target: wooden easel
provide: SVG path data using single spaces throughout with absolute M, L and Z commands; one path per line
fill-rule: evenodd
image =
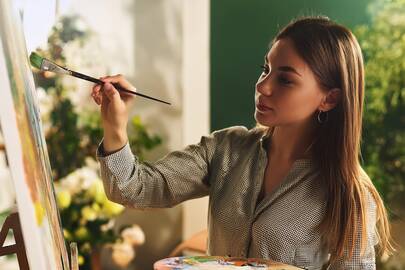
M 0 232 L 0 257 L 5 255 L 16 254 L 20 270 L 29 270 L 29 266 L 26 254 L 24 241 L 23 237 L 19 218 L 18 213 L 11 213 L 6 219 Z M 15 245 L 3 246 L 6 239 L 8 232 L 12 228 L 15 241 Z

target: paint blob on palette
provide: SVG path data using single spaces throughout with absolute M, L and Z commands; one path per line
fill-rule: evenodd
M 302 269 L 292 266 L 267 260 L 259 259 L 251 259 L 230 257 L 214 256 L 193 256 L 191 257 L 177 257 L 167 258 L 159 261 L 154 264 L 154 270 L 233 270 L 263 270 L 267 269 L 272 270 L 295 270 Z

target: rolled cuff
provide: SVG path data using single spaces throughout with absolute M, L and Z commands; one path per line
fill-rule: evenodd
M 122 174 L 123 172 L 127 170 L 129 165 L 133 166 L 135 158 L 131 150 L 128 142 L 120 149 L 112 153 L 106 154 L 103 148 L 103 141 L 101 141 L 98 147 L 96 152 L 97 160 L 100 162 L 101 166 L 107 169 L 115 176 Z

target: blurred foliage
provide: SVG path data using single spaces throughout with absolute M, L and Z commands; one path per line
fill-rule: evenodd
M 79 115 L 74 111 L 74 106 L 66 92 L 75 90 L 65 86 L 61 77 L 48 72 L 37 71 L 33 74 L 37 85 L 45 90 L 47 95 L 52 97 L 53 102 L 49 118 L 50 126 L 45 135 L 53 173 L 54 179 L 58 179 L 66 175 L 82 165 L 86 156 L 94 155 L 95 149 L 92 143 L 96 144 L 96 140 L 102 138 L 102 130 L 100 125 L 96 128 L 90 128 L 93 132 L 93 137 L 90 139 L 84 131 L 89 123 L 85 123 L 83 127 L 78 127 L 78 121 Z M 51 59 L 59 65 L 64 66 L 66 60 L 63 54 L 63 46 L 68 42 L 78 39 L 85 40 L 86 34 L 81 31 L 75 31 L 75 24 L 78 18 L 76 17 L 65 17 L 58 23 L 53 28 L 48 40 L 47 49 L 37 49 L 38 54 L 45 58 Z M 91 142 L 82 147 L 81 142 L 85 140 Z
M 102 138 L 103 134 L 99 111 L 84 111 L 78 112 L 75 108 L 69 96 L 69 92 L 78 90 L 64 84 L 62 77 L 48 72 L 42 72 L 37 70 L 34 75 L 37 86 L 43 88 L 48 96 L 52 96 L 52 106 L 49 118 L 49 128 L 46 133 L 46 138 L 54 179 L 59 179 L 65 176 L 77 168 L 82 166 L 86 157 L 95 155 L 98 144 Z M 77 30 L 83 27 L 78 27 L 80 19 L 76 16 L 70 17 L 62 17 L 59 23 L 54 26 L 48 40 L 47 49 L 37 49 L 38 54 L 55 62 L 62 66 L 65 66 L 66 61 L 63 48 L 68 42 L 85 43 L 91 32 L 83 30 Z M 161 143 L 161 138 L 156 135 L 151 135 L 144 124 L 140 120 L 139 116 L 135 116 L 129 123 L 129 142 L 133 150 L 143 159 L 145 152 L 152 149 Z M 87 89 L 81 89 L 82 92 Z
M 158 136 L 150 136 L 144 124 L 143 125 L 139 116 L 134 116 L 130 122 L 129 133 L 133 135 L 129 137 L 129 142 L 133 151 L 139 156 L 141 161 L 144 160 L 144 155 L 147 150 L 151 150 L 157 145 L 161 144 L 161 138 Z
M 0 224 L 3 224 L 8 215 L 11 213 L 9 210 L 4 210 L 6 211 L 0 212 Z
M 358 27 L 355 31 L 364 55 L 366 76 L 365 108 L 362 151 L 365 169 L 384 198 L 386 202 L 390 203 L 400 194 L 405 195 L 405 110 L 404 106 L 405 90 L 405 0 L 380 0 L 371 5 L 372 17 L 371 24 Z
M 382 196 L 388 208 L 392 220 L 403 220 L 405 189 L 405 110 L 404 106 L 405 90 L 405 0 L 376 0 L 370 7 L 372 19 L 370 24 L 357 27 L 354 32 L 358 39 L 364 55 L 366 76 L 365 95 L 365 107 L 362 150 L 364 163 L 364 167 Z M 405 268 L 405 263 L 401 254 L 403 247 L 399 246 L 396 254 L 390 258 L 377 258 L 377 269 L 386 270 L 397 270 Z
M 41 116 L 45 130 L 45 135 L 54 179 L 56 180 L 58 206 L 60 211 L 65 239 L 70 242 L 77 242 L 79 249 L 80 269 L 90 269 L 90 262 L 91 252 L 106 243 L 112 243 L 119 237 L 108 224 L 122 211 L 121 207 L 107 200 L 102 187 L 101 179 L 97 179 L 85 165 L 90 157 L 95 157 L 98 145 L 102 138 L 103 134 L 100 115 L 98 107 L 79 110 L 71 99 L 73 91 L 78 91 L 75 86 L 67 85 L 62 76 L 58 76 L 52 73 L 35 70 L 34 75 L 39 94 L 45 92 L 43 99 L 47 99 L 46 106 L 41 106 Z M 47 48 L 37 49 L 38 54 L 53 61 L 62 66 L 66 66 L 66 56 L 63 51 L 67 44 L 74 44 L 73 48 L 79 50 L 92 33 L 88 30 L 84 30 L 79 17 L 75 16 L 64 17 L 54 26 L 48 39 Z M 143 160 L 145 153 L 161 143 L 161 138 L 156 135 L 151 135 L 138 115 L 129 120 L 128 131 L 129 142 L 133 151 Z M 67 187 L 65 183 L 74 182 L 78 183 Z M 49 111 L 45 118 L 42 114 L 45 111 Z M 77 191 L 72 191 L 75 187 L 80 189 Z M 90 98 L 90 88 L 89 93 L 89 102 L 93 102 Z M 86 186 L 89 181 L 94 184 Z M 80 89 L 81 92 L 87 89 Z
M 1 227 L 5 224 L 4 223 L 8 217 L 12 212 L 11 210 L 5 210 L 1 212 L 0 213 L 0 229 L 5 229 Z M 10 254 L 4 255 L 7 259 L 12 260 L 17 258 L 17 257 L 15 253 Z M 13 230 L 11 230 L 9 229 L 7 233 L 6 239 L 9 238 L 14 237 L 14 235 Z
M 86 166 L 77 169 L 58 181 L 55 185 L 57 202 L 63 225 L 63 231 L 64 237 L 67 242 L 76 242 L 78 246 L 80 269 L 91 269 L 91 259 L 92 252 L 99 250 L 105 244 L 114 243 L 119 240 L 119 235 L 114 231 L 115 219 L 124 209 L 124 206 L 115 203 L 108 200 L 105 194 L 102 181 L 99 176 L 98 163 L 92 158 L 86 158 Z

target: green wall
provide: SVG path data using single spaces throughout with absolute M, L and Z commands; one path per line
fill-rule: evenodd
M 251 128 L 255 123 L 253 115 L 254 111 L 254 87 L 261 70 L 259 66 L 263 63 L 263 59 L 269 42 L 277 32 L 277 30 L 285 25 L 293 18 L 300 15 L 325 15 L 338 22 L 350 28 L 356 25 L 367 23 L 368 19 L 367 7 L 371 0 L 343 0 L 339 1 L 323 0 L 288 0 L 284 1 L 268 0 L 212 0 L 211 5 L 211 39 L 210 43 L 211 49 L 211 83 L 211 131 L 234 125 L 244 125 Z

